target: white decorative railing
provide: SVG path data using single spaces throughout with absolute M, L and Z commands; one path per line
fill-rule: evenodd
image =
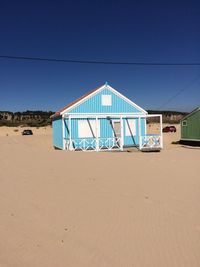
M 121 145 L 121 138 L 119 137 L 109 137 L 107 138 L 83 138 L 71 139 L 71 143 L 69 139 L 64 140 L 66 145 L 65 145 L 67 150 L 83 150 L 81 151 L 94 150 L 98 151 L 107 150 L 123 150 L 123 148 Z M 140 139 L 139 149 L 141 150 L 150 149 L 161 149 L 162 147 L 162 137 L 163 136 L 154 134 L 155 135 L 149 135 L 141 136 Z
M 70 144 L 70 140 L 68 139 L 66 139 L 66 149 L 69 150 L 80 150 L 84 151 L 91 150 L 98 150 L 96 151 L 106 150 L 119 149 L 121 148 L 120 145 L 121 138 L 119 137 L 115 137 L 111 138 L 82 138 L 72 139 Z
M 141 136 L 140 141 L 140 149 L 145 148 L 162 148 L 162 143 L 161 136 L 159 135 L 147 135 L 145 136 Z
M 85 138 L 81 138 L 79 139 L 73 139 L 71 140 L 71 144 L 72 150 L 81 150 L 85 151 L 88 150 L 95 149 L 96 145 L 96 139 L 94 139 L 90 138 L 90 139 Z
M 120 145 L 121 139 L 120 137 L 114 137 L 112 138 L 99 138 L 99 150 L 103 150 L 105 149 L 109 150 L 116 149 L 120 149 Z

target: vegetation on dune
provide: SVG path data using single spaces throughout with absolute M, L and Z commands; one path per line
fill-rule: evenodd
M 27 110 L 27 111 L 20 112 L 0 111 L 0 126 L 11 126 L 9 127 L 17 126 L 21 126 L 21 125 L 33 127 L 40 127 L 50 125 L 52 121 L 50 117 L 55 112 L 49 111 L 42 111 L 38 110 L 34 111 Z M 168 123 L 179 123 L 183 116 L 187 114 L 186 112 L 170 111 L 147 110 L 149 114 L 162 114 L 163 116 L 163 122 Z M 150 118 L 149 117 L 148 122 L 157 122 L 159 118 Z
M 156 110 L 148 110 L 146 111 L 150 114 L 162 114 L 163 118 L 163 122 L 166 123 L 179 123 L 182 118 L 189 113 L 185 112 L 173 111 L 163 110 L 165 111 Z M 149 117 L 148 122 L 159 122 L 159 118 L 155 117 L 156 118 L 150 118 Z
M 10 127 L 14 126 L 18 126 L 22 125 L 36 127 L 46 126 L 51 124 L 51 121 L 50 116 L 55 113 L 51 111 L 43 111 L 37 110 L 39 111 L 34 111 L 26 110 L 28 111 L 18 112 L 0 111 L 0 126 L 10 126 Z

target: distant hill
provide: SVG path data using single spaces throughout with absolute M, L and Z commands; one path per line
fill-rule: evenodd
M 148 110 L 146 111 L 150 114 L 162 114 L 163 118 L 163 122 L 166 123 L 179 123 L 182 118 L 188 114 L 187 112 L 171 111 L 166 111 L 168 110 L 164 111 L 152 110 Z M 156 121 L 156 117 L 155 119 L 151 119 L 150 121 Z
M 51 111 L 32 111 L 26 110 L 28 111 L 20 112 L 0 111 L 0 126 L 18 126 L 22 125 L 27 126 L 33 126 L 37 127 L 46 126 L 51 124 L 51 121 L 50 116 L 55 113 Z M 165 111 L 147 110 L 149 114 L 162 114 L 163 116 L 163 122 L 168 123 L 179 123 L 182 117 L 186 115 L 187 114 L 186 112 L 170 111 Z M 148 120 L 151 122 L 156 122 L 157 120 L 156 118 L 152 118 Z
M 26 110 L 28 111 L 20 112 L 14 112 L 4 111 L 0 111 L 0 126 L 4 126 L 2 125 L 9 126 L 17 126 L 22 125 L 29 126 L 33 126 L 37 127 L 50 125 L 51 123 L 51 121 L 50 116 L 55 112 L 49 111 L 32 111 Z

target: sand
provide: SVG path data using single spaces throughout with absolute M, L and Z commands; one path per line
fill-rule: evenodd
M 0 267 L 6 267 L 56 267 L 74 267 L 78 266 L 85 267 L 134 267 L 200 267 L 200 259 L 200 149 L 194 148 L 188 148 L 178 145 L 172 145 L 171 142 L 179 139 L 179 131 L 175 133 L 164 134 L 164 149 L 161 153 L 123 152 L 70 152 L 54 150 L 51 144 L 51 128 L 33 129 L 34 136 L 21 136 L 20 131 L 15 132 L 13 128 L 0 127 L 0 134 Z

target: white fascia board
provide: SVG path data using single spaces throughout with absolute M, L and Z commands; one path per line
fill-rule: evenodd
M 163 115 L 159 114 L 150 114 L 134 113 L 72 113 L 68 114 L 63 114 L 63 117 L 68 118 L 68 117 L 75 118 L 96 118 L 94 117 L 101 118 L 105 118 L 109 117 L 114 118 L 112 117 L 133 118 L 144 118 L 159 117 Z
M 200 142 L 200 139 L 190 139 L 186 138 L 182 138 L 179 140 L 186 141 L 191 141 Z
M 159 117 L 163 115 L 161 114 L 147 114 L 146 117 L 148 118 L 155 117 Z
M 131 105 L 142 112 L 144 114 L 148 114 L 148 112 L 143 109 L 132 101 L 126 97 L 110 86 L 105 84 L 105 85 L 102 86 L 92 93 L 82 99 L 73 105 L 61 112 L 61 115 L 65 113 L 67 113 L 74 108 L 79 105 L 83 103 L 88 99 L 95 95 L 101 91 L 105 89 L 108 89 L 118 96 Z
M 147 111 L 143 109 L 135 103 L 123 95 L 113 88 L 111 86 L 107 85 L 108 90 L 109 89 L 118 96 L 128 103 L 142 112 L 142 113 L 146 114 L 148 113 Z
M 141 113 L 71 113 L 69 114 L 64 114 L 62 115 L 66 118 L 70 117 L 69 116 L 74 118 L 77 117 L 79 118 L 84 117 L 105 117 L 103 118 L 110 117 L 126 117 L 130 116 L 135 117 L 140 117 L 138 116 L 146 117 L 146 115 Z
M 102 86 L 96 90 L 92 93 L 85 97 L 79 101 L 77 102 L 73 105 L 61 112 L 61 115 L 65 113 L 67 113 L 71 110 L 78 106 L 79 105 L 83 103 L 88 99 L 98 93 L 106 87 L 106 85 L 104 85 Z

